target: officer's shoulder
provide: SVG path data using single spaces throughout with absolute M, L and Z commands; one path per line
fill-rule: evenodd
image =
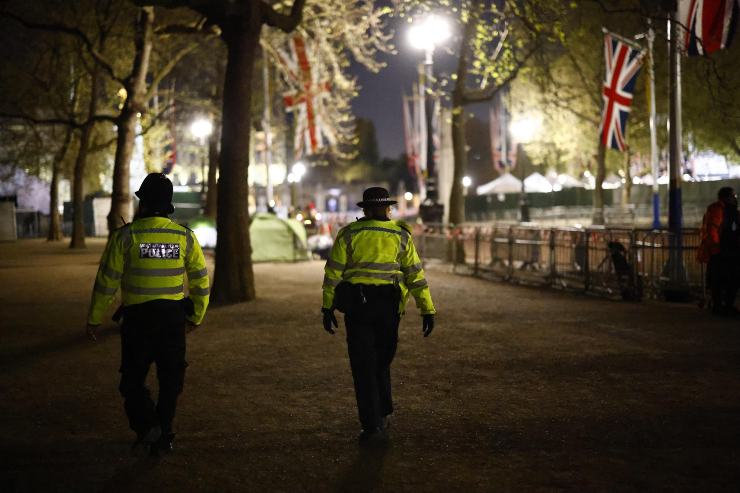
M 411 226 L 406 222 L 402 220 L 395 220 L 395 224 L 399 227 L 407 232 L 407 233 L 412 234 L 413 230 Z

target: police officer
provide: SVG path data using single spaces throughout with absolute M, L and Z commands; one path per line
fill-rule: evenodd
M 87 334 L 92 340 L 96 340 L 96 331 L 117 290 L 121 287 L 123 318 L 121 333 L 122 354 L 120 390 L 131 429 L 138 435 L 132 449 L 142 445 L 150 448 L 152 454 L 172 450 L 174 435 L 172 428 L 177 399 L 183 388 L 186 364 L 186 322 L 194 327 L 202 323 L 209 300 L 209 282 L 203 253 L 192 231 L 171 221 L 167 216 L 175 211 L 172 205 L 173 187 L 169 179 L 159 172 L 147 175 L 136 194 L 140 201 L 137 216 L 133 222 L 122 227 L 112 234 L 103 255 L 97 275 L 88 316 Z M 152 363 L 156 363 L 159 386 L 158 401 L 155 405 L 145 384 L 146 377 Z M 184 298 L 185 275 L 188 279 L 189 298 Z
M 435 310 L 420 259 L 412 241 L 410 227 L 401 221 L 390 221 L 390 206 L 396 203 L 385 188 L 373 187 L 364 191 L 362 202 L 356 204 L 364 210 L 364 217 L 339 230 L 325 269 L 322 310 L 324 329 L 332 334 L 338 325 L 334 313 L 335 307 L 345 312 L 348 350 L 361 426 L 360 441 L 364 442 L 383 437 L 393 410 L 391 387 L 390 367 L 396 351 L 400 318 L 411 293 L 423 317 L 422 326 L 424 338 L 433 331 Z

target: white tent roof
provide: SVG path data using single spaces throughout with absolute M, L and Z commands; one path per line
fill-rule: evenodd
M 618 188 L 622 186 L 621 178 L 611 172 L 608 176 L 606 176 L 602 186 L 605 189 L 614 189 Z
M 521 191 L 521 181 L 509 173 L 505 173 L 493 181 L 477 187 L 475 192 L 479 195 L 484 195 L 504 193 L 513 193 Z
M 526 192 L 531 193 L 548 193 L 553 191 L 553 187 L 547 178 L 541 174 L 537 172 L 530 175 L 524 179 L 524 183 Z
M 571 175 L 565 174 L 561 174 L 557 176 L 557 184 L 559 184 L 561 188 L 583 188 L 584 184 L 579 180 Z

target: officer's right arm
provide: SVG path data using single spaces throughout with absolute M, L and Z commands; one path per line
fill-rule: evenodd
M 401 257 L 401 267 L 404 277 L 404 282 L 415 300 L 416 305 L 422 315 L 434 315 L 436 312 L 420 258 L 416 250 L 412 239 L 409 234 L 408 243 Z
M 325 274 L 322 287 L 323 295 L 322 308 L 329 309 L 333 309 L 334 299 L 334 292 L 336 287 L 342 279 L 342 275 L 346 267 L 347 255 L 347 248 L 345 236 L 346 229 L 342 228 L 338 233 L 332 248 L 329 258 L 326 263 L 325 268 Z
M 88 325 L 97 325 L 101 324 L 105 312 L 110 304 L 113 300 L 117 291 L 120 286 L 124 267 L 124 253 L 121 240 L 120 229 L 109 238 L 107 245 L 102 257 L 96 278 L 87 319 Z

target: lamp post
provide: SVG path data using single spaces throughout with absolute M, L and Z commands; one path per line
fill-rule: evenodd
M 205 148 L 205 141 L 211 134 L 213 130 L 213 126 L 210 120 L 201 117 L 193 121 L 190 126 L 190 132 L 200 145 L 201 163 L 201 199 L 205 201 L 206 183 L 205 163 L 206 159 L 203 149 Z
M 532 141 L 540 126 L 540 120 L 532 115 L 528 115 L 513 120 L 510 125 L 510 130 L 517 142 L 517 164 L 520 168 L 521 178 L 521 187 L 519 204 L 520 210 L 520 222 L 530 222 L 529 204 L 524 182 L 525 179 L 523 162 L 521 158 L 523 151 L 523 145 Z
M 432 14 L 413 24 L 408 32 L 408 38 L 412 47 L 423 51 L 425 55 L 424 60 L 419 66 L 419 121 L 425 123 L 420 128 L 420 141 L 426 146 L 420 150 L 420 157 L 426 168 L 426 194 L 423 207 L 427 209 L 431 216 L 440 216 L 434 218 L 430 217 L 429 221 L 440 222 L 442 214 L 437 203 L 438 199 L 437 180 L 434 159 L 433 120 L 433 99 L 429 95 L 433 78 L 433 56 L 435 48 L 442 45 L 451 35 L 449 23 L 444 17 Z
M 469 187 L 472 185 L 472 180 L 470 176 L 464 176 L 462 179 L 462 184 L 464 188 L 464 195 L 467 196 Z

